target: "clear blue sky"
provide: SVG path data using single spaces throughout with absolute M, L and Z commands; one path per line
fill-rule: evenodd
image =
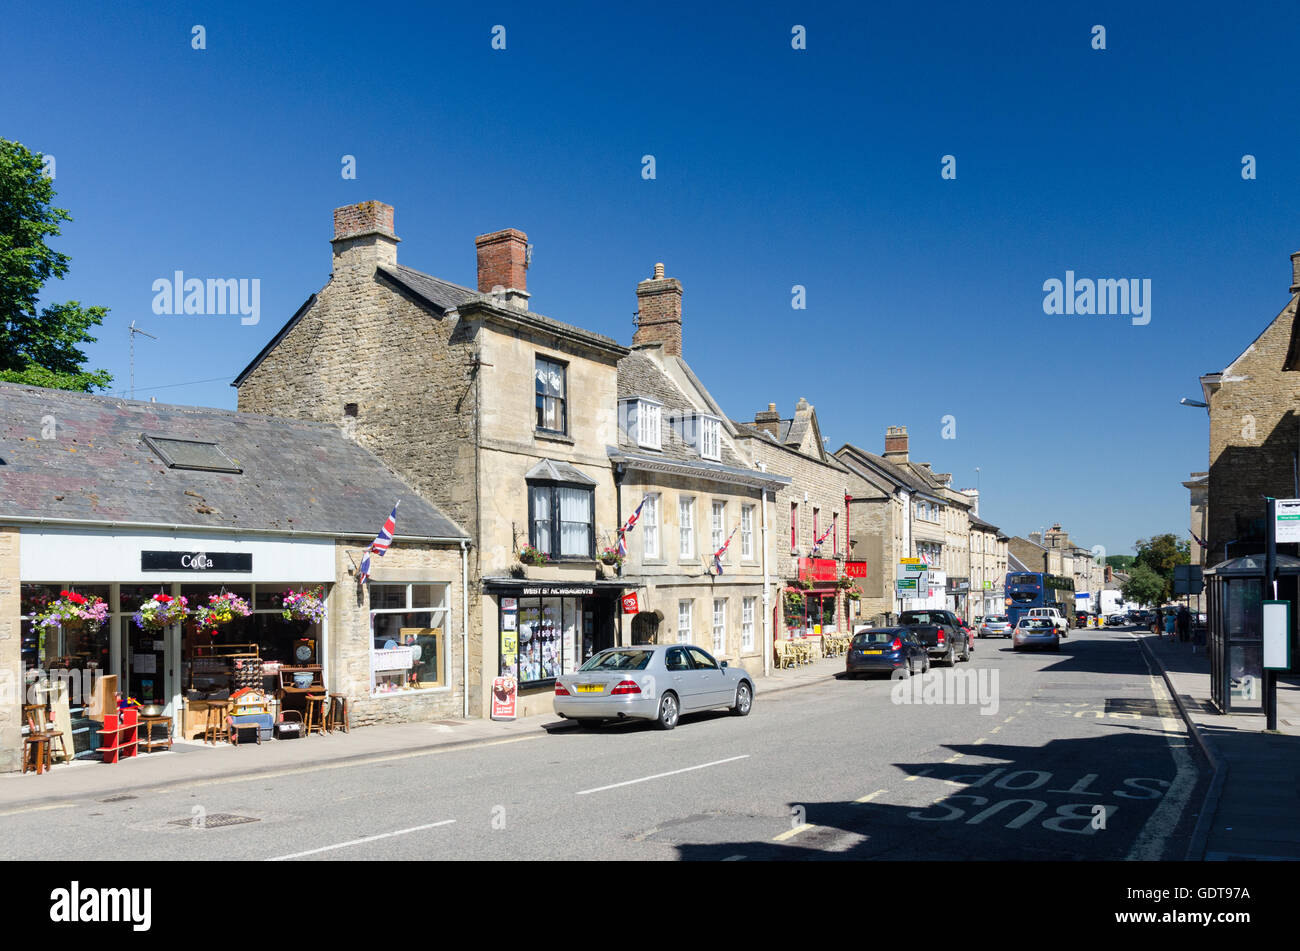
M 137 396 L 233 408 L 231 380 L 329 274 L 332 208 L 373 198 L 395 205 L 400 262 L 464 284 L 474 284 L 474 235 L 511 226 L 525 230 L 537 249 L 529 280 L 533 309 L 629 342 L 636 286 L 658 260 L 685 285 L 685 357 L 735 419 L 776 403 L 787 416 L 800 396 L 814 403 L 832 449 L 847 440 L 880 452 L 886 425 L 909 426 L 913 456 L 983 489 L 983 516 L 1020 535 L 1059 520 L 1079 541 L 1126 553 L 1138 537 L 1171 530 L 1187 537 L 1187 472 L 1207 467 L 1207 416 L 1177 403 L 1199 395 L 1198 375 L 1225 367 L 1288 301 L 1289 253 L 1300 247 L 1299 4 L 1094 3 L 736 4 L 731 14 L 707 4 L 412 4 L 406 9 L 360 4 L 6 4 L 0 43 L 0 134 L 55 157 L 58 203 L 74 215 L 56 246 L 73 257 L 69 278 L 47 286 L 47 299 L 108 305 L 112 311 L 88 357 L 128 387 L 127 327 L 132 319 L 161 339 L 137 341 Z M 236 317 L 155 317 L 151 282 L 181 269 L 187 276 L 261 279 L 261 323 L 242 327 Z M 1042 283 L 1070 269 L 1080 277 L 1151 279 L 1151 319 L 1044 315 Z M 807 286 L 807 310 L 791 310 L 791 285 Z M 1241 179 L 1242 155 L 1257 156 L 1258 180 Z M 807 27 L 807 50 L 791 50 L 792 25 Z M 357 156 L 357 180 L 341 179 L 342 155 Z M 656 156 L 657 180 L 641 179 L 641 155 Z M 940 178 L 942 155 L 956 156 L 957 179 Z M 1092 25 L 1105 25 L 1107 50 L 1091 49 Z M 191 49 L 192 25 L 205 26 L 207 50 Z M 495 24 L 506 26 L 506 50 L 490 49 Z M 956 439 L 941 439 L 944 416 L 955 416 Z

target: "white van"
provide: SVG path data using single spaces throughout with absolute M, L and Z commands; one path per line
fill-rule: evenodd
M 1066 620 L 1059 610 L 1055 608 L 1033 608 L 1028 611 L 1028 616 L 1032 618 L 1045 618 L 1051 620 L 1058 633 L 1063 637 L 1068 636 L 1068 624 Z

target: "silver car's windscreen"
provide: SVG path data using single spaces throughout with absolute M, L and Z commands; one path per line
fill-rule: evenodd
M 622 650 L 616 649 L 604 651 L 592 657 L 579 668 L 580 671 L 605 671 L 644 670 L 648 665 L 653 655 L 653 651 L 633 649 Z

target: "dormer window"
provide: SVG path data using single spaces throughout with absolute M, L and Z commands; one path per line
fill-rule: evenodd
M 657 450 L 662 448 L 661 428 L 662 424 L 662 404 L 655 400 L 639 397 L 620 399 L 621 427 L 629 440 L 636 442 L 639 447 Z
M 717 461 L 721 459 L 721 421 L 714 417 L 701 416 L 699 420 L 699 427 L 700 437 L 699 450 L 702 458 Z

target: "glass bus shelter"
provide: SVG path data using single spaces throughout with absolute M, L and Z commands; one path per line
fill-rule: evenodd
M 1220 713 L 1263 712 L 1262 626 L 1262 601 L 1274 598 L 1264 590 L 1265 555 L 1257 554 L 1226 560 L 1204 571 L 1207 600 L 1207 651 L 1211 666 L 1211 700 Z M 1277 598 L 1295 603 L 1297 596 L 1297 578 L 1300 574 L 1300 557 L 1278 554 L 1276 560 Z M 1296 632 L 1292 629 L 1293 651 Z M 1293 625 L 1297 613 L 1292 610 Z

